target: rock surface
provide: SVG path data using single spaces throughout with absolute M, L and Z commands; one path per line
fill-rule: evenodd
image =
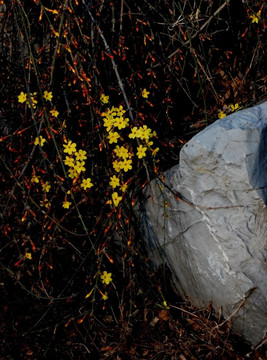
M 222 306 L 224 318 L 232 317 L 234 330 L 239 332 L 254 347 L 265 337 L 267 330 L 267 158 L 267 102 L 258 106 L 237 112 L 215 122 L 190 140 L 180 151 L 180 164 L 165 172 L 164 177 L 153 180 L 144 192 L 145 196 L 142 220 L 143 227 L 151 258 L 155 265 L 166 263 L 174 275 L 174 284 L 179 294 L 198 307 L 206 306 L 211 300 L 216 311 Z

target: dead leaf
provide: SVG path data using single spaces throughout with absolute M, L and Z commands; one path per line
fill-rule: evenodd
M 154 327 L 157 323 L 159 320 L 159 318 L 158 317 L 154 317 L 154 319 L 150 322 L 150 326 Z

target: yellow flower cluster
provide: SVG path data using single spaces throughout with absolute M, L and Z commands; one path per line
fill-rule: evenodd
M 102 113 L 103 124 L 107 132 L 107 139 L 110 145 L 114 143 L 115 147 L 113 150 L 113 159 L 112 163 L 114 171 L 119 174 L 118 176 L 114 175 L 110 177 L 109 185 L 114 189 L 120 187 L 121 192 L 125 192 L 127 186 L 123 181 L 123 174 L 133 169 L 133 162 L 132 158 L 136 155 L 140 159 L 144 158 L 149 148 L 153 156 L 156 154 L 159 149 L 152 149 L 153 142 L 151 138 L 156 136 L 156 132 L 147 127 L 147 125 L 137 126 L 132 127 L 128 133 L 128 141 L 121 145 L 117 144 L 119 140 L 124 141 L 122 134 L 118 132 L 129 127 L 129 118 L 125 117 L 126 110 L 124 110 L 123 106 L 115 107 L 113 107 Z M 123 198 L 121 197 L 117 191 L 112 193 L 112 199 L 107 203 L 113 203 L 116 208 Z M 134 155 L 132 141 L 133 139 L 137 139 L 138 145 L 136 149 L 136 153 Z M 144 92 L 144 95 L 148 96 L 148 92 Z M 143 144 L 140 143 L 142 140 Z
M 104 123 L 104 126 L 109 134 L 108 136 L 110 144 L 114 143 L 118 143 L 117 142 L 120 136 L 119 135 L 114 129 L 117 128 L 120 130 L 125 128 L 130 125 L 129 124 L 129 118 L 125 118 L 124 115 L 125 111 L 121 105 L 119 108 L 113 107 L 102 114 L 103 119 Z
M 69 168 L 68 171 L 68 176 L 73 179 L 79 177 L 81 173 L 86 171 L 85 165 L 85 161 L 87 158 L 86 151 L 82 150 L 83 149 L 77 150 L 76 147 L 78 145 L 70 140 L 65 144 L 63 144 L 64 150 L 65 153 L 68 154 L 63 161 Z M 81 187 L 85 190 L 92 187 L 93 185 L 91 181 L 91 178 L 87 178 L 82 180 Z M 66 207 L 68 205 L 64 204 L 66 205 L 62 207 Z
M 36 108 L 37 101 L 35 97 L 37 94 L 37 92 L 32 93 L 31 92 L 29 98 L 28 95 L 25 93 L 23 92 L 22 91 L 18 97 L 18 102 L 22 103 L 26 102 L 27 106 L 30 108 L 32 103 L 32 107 L 35 108 Z
M 31 93 L 30 94 L 29 98 L 27 93 L 21 92 L 19 96 L 18 94 L 18 102 L 20 103 L 24 103 L 25 101 L 27 105 L 30 109 L 32 102 L 32 107 L 35 109 L 38 102 L 36 98 L 37 92 Z M 52 101 L 53 96 L 52 92 L 45 90 L 43 94 L 43 98 L 47 101 Z M 58 117 L 59 113 L 54 107 L 50 112 L 51 116 L 56 117 Z
M 70 140 L 66 143 L 68 144 L 63 144 L 64 149 L 64 153 L 66 153 L 71 156 L 66 156 L 66 157 L 63 161 L 69 168 L 68 172 L 68 176 L 73 179 L 74 178 L 78 177 L 80 173 L 85 171 L 86 170 L 84 166 L 85 164 L 85 160 L 87 159 L 86 152 L 83 150 L 76 151 L 76 144 Z
M 241 108 L 238 103 L 234 103 L 236 104 L 231 104 L 228 106 L 224 106 L 225 110 L 223 111 L 219 111 L 218 116 L 219 119 L 221 119 L 227 116 L 226 113 L 227 111 L 227 113 L 234 112 L 241 109 Z

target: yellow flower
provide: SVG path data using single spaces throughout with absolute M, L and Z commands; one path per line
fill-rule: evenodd
M 107 273 L 107 271 L 104 271 L 100 277 L 102 281 L 103 284 L 107 284 L 108 285 L 111 281 L 112 283 L 112 273 Z
M 80 160 L 82 161 L 87 159 L 86 153 L 87 152 L 83 150 L 79 150 L 79 151 L 75 153 L 76 159 L 76 160 Z
M 260 18 L 261 10 L 259 10 L 256 15 L 254 14 L 253 14 L 249 17 L 252 19 L 252 23 L 258 23 Z
M 122 158 L 125 159 L 129 158 L 129 153 L 127 149 L 123 146 L 120 146 L 116 145 L 116 149 L 115 147 L 114 151 L 116 155 L 117 156 Z
M 69 208 L 71 204 L 72 203 L 66 200 L 64 200 L 63 204 L 62 202 L 62 207 L 66 209 L 70 209 Z
M 51 111 L 50 109 L 50 113 L 53 117 L 57 118 L 59 114 L 59 113 L 56 109 L 52 109 Z
M 114 176 L 110 177 L 110 180 L 109 185 L 113 188 L 117 188 L 115 187 L 120 186 L 120 181 L 118 177 L 117 178 L 115 174 Z
M 86 170 L 84 166 L 85 162 L 83 161 L 76 161 L 76 164 L 74 165 L 74 169 L 79 175 L 82 171 L 86 171 Z
M 69 156 L 66 156 L 66 160 L 65 158 L 63 161 L 65 164 L 66 165 L 70 167 L 74 167 L 75 165 L 74 159 Z
M 76 178 L 76 177 L 80 175 L 75 171 L 75 169 L 74 168 L 70 168 L 68 171 L 68 176 L 72 179 Z
M 115 207 L 117 207 L 119 203 L 122 199 L 122 197 L 117 194 L 119 193 L 115 192 L 112 194 L 112 200 Z
M 120 172 L 122 168 L 121 167 L 121 163 L 123 162 L 119 161 L 116 160 L 112 162 L 113 167 L 116 172 Z
M 47 100 L 51 102 L 52 98 L 53 97 L 52 92 L 44 91 L 44 94 L 43 95 L 45 100 Z
M 167 302 L 165 301 L 163 301 L 163 307 L 167 310 L 171 309 L 170 308 L 167 304 Z
M 105 124 L 103 124 L 107 131 L 108 132 L 110 131 L 113 126 L 114 122 L 114 120 L 113 116 L 106 115 L 108 116 L 103 119 L 104 123 Z
M 139 159 L 140 159 L 146 156 L 146 153 L 145 153 L 147 149 L 148 148 L 142 145 L 140 145 L 139 147 L 138 145 L 137 151 L 137 155 Z
M 51 206 L 51 202 L 48 201 L 48 199 L 44 199 L 43 201 L 40 201 L 40 206 L 43 207 L 44 205 L 45 208 L 49 208 Z
M 131 135 L 130 133 L 129 138 L 132 138 L 133 139 L 137 137 L 138 135 L 138 128 L 137 127 L 133 127 L 131 130 Z
M 230 107 L 232 111 L 234 111 L 238 109 L 239 108 L 239 104 L 237 103 L 235 104 L 231 104 Z
M 108 296 L 106 292 L 104 293 L 106 294 L 102 294 L 102 300 L 106 301 L 108 298 Z
M 132 160 L 130 159 L 125 159 L 125 160 L 120 162 L 121 168 L 122 169 L 126 172 L 127 172 L 127 171 L 132 169 Z
M 50 186 L 48 181 L 47 181 L 43 184 L 42 185 L 42 190 L 45 192 L 49 192 L 50 191 L 51 185 Z
M 124 183 L 123 185 L 122 183 L 122 187 L 121 185 L 120 190 L 124 193 L 126 190 L 128 186 L 128 185 Z
M 93 185 L 91 181 L 91 178 L 86 178 L 88 179 L 83 179 L 81 186 L 85 191 L 87 188 L 91 188 Z
M 32 254 L 27 252 L 25 254 L 25 258 L 30 259 L 31 261 L 32 257 Z
M 143 140 L 148 141 L 151 136 L 153 136 L 152 132 L 151 134 L 151 129 L 146 126 L 148 125 L 143 125 L 141 128 L 140 126 L 137 132 L 137 137 L 142 139 Z
M 148 95 L 151 93 L 149 92 L 145 89 L 143 89 L 142 92 L 142 97 L 144 98 L 148 98 Z
M 33 183 L 36 182 L 34 183 L 39 183 L 39 178 L 35 175 L 33 175 L 31 179 L 31 182 Z
M 109 143 L 111 144 L 113 143 L 117 143 L 118 139 L 120 136 L 117 132 L 114 132 L 110 131 L 108 135 Z
M 113 125 L 119 129 L 120 130 L 128 126 L 129 126 L 129 118 L 125 118 L 125 120 L 122 116 L 120 117 L 116 117 L 114 120 L 114 121 Z
M 76 164 L 74 165 L 74 169 L 79 175 L 82 171 L 86 171 L 86 170 L 84 166 L 85 165 L 85 161 L 76 161 Z
M 41 136 L 37 137 L 36 136 L 34 143 L 34 145 L 40 145 L 42 147 L 46 141 L 46 139 L 45 139 Z
M 26 101 L 27 97 L 27 95 L 23 92 L 22 91 L 18 97 L 18 102 L 23 103 Z
M 73 155 L 71 154 L 76 152 L 76 143 L 72 143 L 72 142 L 70 139 L 66 145 L 64 143 L 63 145 L 64 149 L 65 147 L 64 152 L 70 154 L 68 155 Z
M 127 110 L 124 110 L 122 105 L 120 105 L 118 109 L 117 107 L 117 116 L 119 117 L 123 116 L 126 111 Z
M 103 93 L 102 95 L 101 93 L 100 100 L 103 104 L 107 104 L 109 101 L 109 96 L 107 96 Z
M 28 98 L 27 94 L 26 94 L 23 92 L 22 91 L 18 97 L 18 100 L 20 103 L 24 103 L 26 100 L 26 103 L 29 108 L 31 107 L 29 98 Z M 32 93 L 34 94 L 30 93 L 30 97 L 33 109 L 34 108 L 36 108 L 37 100 L 33 97 L 38 94 L 37 93 L 37 92 Z
M 152 153 L 152 157 L 153 155 L 154 157 L 159 150 L 158 146 L 156 149 L 151 149 Z
M 218 118 L 221 119 L 227 116 L 226 115 L 223 111 L 222 112 L 221 110 L 218 114 Z

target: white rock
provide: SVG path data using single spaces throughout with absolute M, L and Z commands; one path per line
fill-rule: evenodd
M 190 140 L 180 151 L 180 164 L 165 172 L 165 182 L 155 178 L 145 190 L 145 196 L 143 217 L 144 231 L 151 258 L 155 265 L 165 262 L 173 272 L 175 285 L 179 294 L 190 300 L 193 305 L 200 307 L 206 306 L 211 300 L 216 311 L 222 306 L 225 319 L 233 315 L 233 328 L 254 346 L 263 339 L 267 331 L 267 158 L 267 102 L 258 106 L 240 111 L 215 122 Z M 183 197 L 176 199 L 179 194 Z

